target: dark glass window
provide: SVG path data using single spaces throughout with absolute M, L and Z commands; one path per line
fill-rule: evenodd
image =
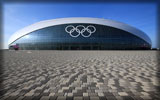
M 19 44 L 20 49 L 28 49 L 43 50 L 47 49 L 48 50 L 52 49 L 59 50 L 84 50 L 91 50 L 110 49 L 150 49 L 151 45 L 142 39 L 128 32 L 113 27 L 95 24 L 87 24 L 78 23 L 74 24 L 67 24 L 52 26 L 40 29 L 32 32 L 24 36 L 23 36 L 12 43 L 10 46 L 17 44 Z M 83 37 L 81 34 L 77 37 L 73 37 L 68 33 L 65 30 L 65 28 L 69 25 L 71 25 L 75 27 L 79 25 L 83 25 L 85 28 L 90 25 L 94 26 L 96 28 L 96 32 L 92 33 L 90 37 Z M 87 28 L 83 34 L 85 35 L 89 35 L 89 33 L 88 31 L 92 31 L 93 32 L 94 28 L 90 27 L 88 28 L 91 29 L 87 31 L 87 30 Z M 77 35 L 79 33 L 75 30 L 73 33 L 73 35 Z M 83 27 L 82 27 L 77 28 L 82 31 Z M 72 27 L 69 27 L 70 29 L 71 31 Z

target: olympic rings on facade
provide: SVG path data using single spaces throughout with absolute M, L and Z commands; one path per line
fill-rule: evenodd
M 97 30 L 96 29 L 94 26 L 90 25 L 86 27 L 82 25 L 79 25 L 75 27 L 72 25 L 68 25 L 65 29 L 66 32 L 70 34 L 71 37 L 78 37 L 80 34 L 84 37 L 90 37 L 92 33 L 93 33 Z M 72 34 L 75 30 L 78 34 L 74 35 Z M 90 34 L 86 35 L 84 34 L 85 30 L 86 31 Z

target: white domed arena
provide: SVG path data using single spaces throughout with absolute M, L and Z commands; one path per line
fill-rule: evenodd
M 14 33 L 11 37 L 8 42 L 9 49 L 13 49 L 13 45 L 18 45 L 20 50 L 147 50 L 151 49 L 151 41 L 149 37 L 143 32 L 133 27 L 123 23 L 111 20 L 96 18 L 89 18 L 78 17 L 74 18 L 63 18 L 48 20 L 43 21 L 33 24 L 22 29 Z

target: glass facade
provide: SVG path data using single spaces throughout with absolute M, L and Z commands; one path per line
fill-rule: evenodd
M 64 24 L 52 26 L 40 29 L 32 32 L 26 35 L 25 35 L 11 43 L 9 46 L 10 49 L 12 49 L 12 46 L 18 44 L 19 48 L 19 49 L 24 50 L 112 50 L 134 49 L 150 49 L 151 47 L 151 45 L 139 37 L 135 36 L 135 35 L 130 33 L 123 30 L 108 26 L 101 25 L 95 24 L 73 23 L 71 24 Z M 67 31 L 65 30 L 67 26 L 68 26 L 71 25 L 73 26 L 67 28 Z M 71 32 L 73 35 L 78 37 L 72 37 L 70 34 Z M 88 36 L 90 37 L 86 37 L 82 36 L 82 33 L 86 36 Z M 80 25 L 82 26 L 78 27 L 78 31 L 75 27 L 79 26 Z M 79 33 L 81 33 L 79 36 L 77 36 Z M 82 32 L 83 30 L 84 29 L 85 29 L 84 32 Z M 90 32 L 92 34 L 89 36 Z M 95 30 L 94 28 L 95 26 Z

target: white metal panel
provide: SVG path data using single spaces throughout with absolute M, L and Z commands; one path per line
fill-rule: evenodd
M 135 28 L 123 23 L 111 20 L 105 19 L 96 18 L 80 17 L 75 17 L 73 18 L 62 18 L 49 20 L 41 21 L 39 22 L 26 27 L 14 33 L 11 37 L 8 42 L 8 44 L 10 44 L 19 38 L 29 33 L 39 29 L 51 26 L 62 24 L 77 23 L 86 23 L 97 24 L 109 26 L 123 30 L 124 30 L 133 34 L 145 40 L 146 41 L 151 44 L 151 41 L 149 37 L 143 32 Z

